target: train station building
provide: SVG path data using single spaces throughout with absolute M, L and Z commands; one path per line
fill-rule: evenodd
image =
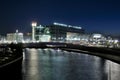
M 78 26 L 73 26 L 60 23 L 58 23 L 54 22 L 54 23 L 50 25 L 44 26 L 41 25 L 37 26 L 37 23 L 33 23 L 32 26 L 32 40 L 35 41 L 46 41 L 44 42 L 49 41 L 64 41 L 77 40 L 81 40 L 79 39 L 80 35 L 85 33 L 85 31 L 82 27 Z

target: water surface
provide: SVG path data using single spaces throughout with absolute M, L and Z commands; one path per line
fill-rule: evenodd
M 22 69 L 22 75 L 23 75 L 22 79 L 25 80 L 120 80 L 120 65 L 116 63 L 110 61 L 99 57 L 89 55 L 80 53 L 70 52 L 60 50 L 48 49 L 25 49 L 23 62 Z

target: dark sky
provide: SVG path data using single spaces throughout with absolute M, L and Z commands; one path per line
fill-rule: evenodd
M 0 3 L 0 34 L 4 34 L 10 32 L 15 32 L 16 29 L 19 29 L 19 31 L 24 32 L 29 32 L 31 31 L 31 27 L 30 25 L 32 21 L 37 21 L 39 25 L 40 24 L 42 25 L 51 24 L 54 22 L 58 22 L 68 24 L 77 26 L 81 26 L 88 32 L 101 32 L 111 34 L 120 34 L 120 1 L 118 0 L 1 0 Z

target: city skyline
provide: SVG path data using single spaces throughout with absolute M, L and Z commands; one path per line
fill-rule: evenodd
M 61 23 L 73 25 L 80 26 L 86 30 L 86 32 L 99 32 L 107 34 L 120 35 L 120 13 L 119 8 L 120 10 L 120 4 L 119 6 L 120 1 L 114 0 L 90 0 L 92 1 L 86 0 L 72 0 L 68 1 L 62 0 L 50 0 L 52 1 L 46 0 L 29 0 L 23 1 L 25 0 L 17 1 L 13 0 L 9 1 L 3 0 L 5 1 L 1 1 L 0 6 L 1 13 L 0 14 L 0 23 L 1 25 L 0 34 L 5 34 L 11 32 L 15 32 L 16 28 L 17 29 L 22 32 L 31 32 L 31 22 L 34 21 L 38 22 L 38 24 L 44 25 L 48 25 L 53 23 L 54 22 L 59 22 Z

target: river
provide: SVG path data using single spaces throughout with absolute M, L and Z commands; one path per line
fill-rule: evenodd
M 22 69 L 22 80 L 120 80 L 120 64 L 115 63 L 111 61 L 98 57 L 86 54 L 71 52 L 64 51 L 57 49 L 56 50 L 52 49 L 25 49 L 24 52 L 23 56 Z

